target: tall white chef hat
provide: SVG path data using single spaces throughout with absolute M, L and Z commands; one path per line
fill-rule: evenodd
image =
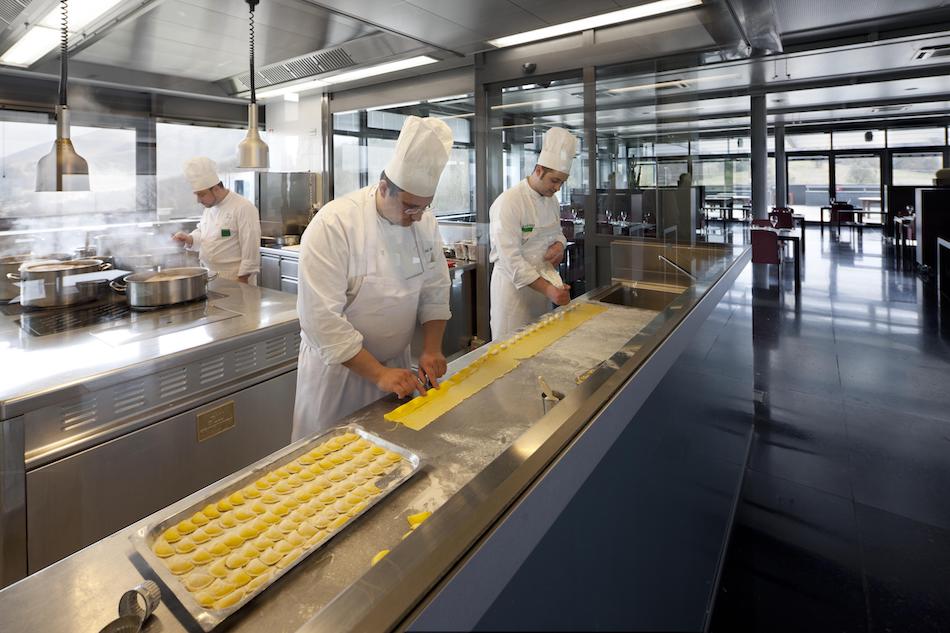
M 410 116 L 405 122 L 399 135 L 393 156 L 385 168 L 386 176 L 399 188 L 415 196 L 426 197 L 434 196 L 442 172 L 448 160 L 453 140 L 451 129 L 444 121 L 435 118 Z
M 216 164 L 210 159 L 206 157 L 196 157 L 187 161 L 184 166 L 184 176 L 191 186 L 194 193 L 195 192 L 208 189 L 222 181 L 217 172 Z
M 552 127 L 543 134 L 542 149 L 537 163 L 542 166 L 565 173 L 570 173 L 572 163 L 576 152 L 577 140 L 575 136 L 563 128 Z

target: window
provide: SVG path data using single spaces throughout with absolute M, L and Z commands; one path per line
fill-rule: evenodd
M 213 127 L 172 123 L 158 123 L 156 127 L 158 214 L 160 219 L 172 219 L 199 216 L 203 210 L 184 178 L 183 169 L 185 161 L 197 156 L 205 156 L 216 162 L 219 174 L 224 185 L 236 193 L 255 201 L 255 172 L 237 170 L 237 146 L 245 138 L 246 130 L 234 128 Z
M 819 150 L 829 150 L 831 147 L 831 134 L 826 132 L 825 133 L 803 134 L 787 134 L 785 138 L 786 151 Z
M 135 130 L 130 129 L 95 127 L 72 125 L 71 135 L 76 151 L 88 161 L 90 174 L 90 191 L 62 193 L 36 192 L 36 167 L 38 160 L 49 152 L 55 139 L 55 126 L 46 115 L 15 115 L 19 120 L 0 120 L 0 218 L 11 220 L 12 228 L 32 229 L 25 218 L 75 216 L 88 224 L 90 214 L 134 213 L 137 209 L 136 200 Z M 103 222 L 104 218 L 92 221 Z
M 832 136 L 833 144 L 833 149 L 837 150 L 846 149 L 870 149 L 883 148 L 885 137 L 884 131 L 879 129 L 873 129 L 871 130 L 847 131 L 835 131 Z
M 913 153 L 900 153 L 894 152 L 892 156 L 892 184 L 896 186 L 931 186 L 935 172 L 942 167 L 943 157 L 941 152 Z
M 335 134 L 334 139 L 333 171 L 334 183 L 334 191 L 336 196 L 341 196 L 360 189 L 360 170 L 361 160 L 359 142 L 357 137 Z
M 938 146 L 945 144 L 945 128 L 939 127 L 934 128 L 925 128 L 891 129 L 887 130 L 887 143 L 888 147 Z

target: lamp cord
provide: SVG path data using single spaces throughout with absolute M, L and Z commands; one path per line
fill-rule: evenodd
M 67 106 L 67 88 L 68 40 L 68 0 L 60 0 L 61 10 L 61 69 L 59 87 L 59 103 L 63 106 Z
M 255 30 L 254 21 L 254 9 L 259 0 L 246 0 L 249 7 L 249 29 L 250 73 L 250 91 L 251 95 L 250 100 L 252 104 L 256 102 L 256 94 L 255 67 L 254 63 L 255 59 L 255 39 L 254 34 Z M 67 0 L 61 0 L 64 2 Z

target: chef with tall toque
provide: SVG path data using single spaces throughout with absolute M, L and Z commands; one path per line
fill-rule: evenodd
M 490 322 L 492 339 L 502 339 L 551 310 L 552 304 L 565 305 L 570 301 L 569 286 L 563 283 L 556 269 L 563 259 L 566 240 L 561 230 L 559 203 L 555 196 L 568 178 L 576 150 L 576 138 L 564 128 L 551 127 L 543 136 L 542 149 L 536 165 L 529 176 L 501 194 L 490 207 L 490 229 L 491 247 L 489 259 L 494 264 L 490 285 Z
M 205 157 L 196 157 L 186 162 L 183 173 L 199 203 L 205 207 L 202 217 L 195 230 L 190 233 L 178 232 L 172 236 L 174 240 L 183 243 L 188 250 L 197 250 L 202 264 L 223 278 L 255 285 L 260 268 L 260 242 L 261 232 L 259 212 L 252 202 L 224 187 L 213 161 Z
M 435 386 L 447 370 L 441 344 L 449 312 L 450 279 L 435 218 L 429 209 L 452 146 L 452 130 L 440 119 L 410 116 L 404 123 L 392 157 L 376 183 L 339 198 L 324 206 L 307 228 L 301 240 L 298 309 L 301 325 L 301 336 L 293 426 L 294 441 L 330 427 L 340 419 L 390 393 L 406 397 L 417 391 L 425 393 L 427 384 Z M 424 341 L 418 372 L 411 371 L 409 349 L 417 324 L 421 327 Z

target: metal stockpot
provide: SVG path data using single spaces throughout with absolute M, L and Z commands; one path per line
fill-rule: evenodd
M 6 276 L 10 273 L 16 273 L 24 262 L 30 261 L 33 257 L 27 253 L 23 255 L 19 255 L 0 257 L 0 300 L 7 301 L 16 297 L 20 294 L 20 289 Z
M 11 281 L 17 281 L 20 285 L 20 303 L 25 307 L 37 307 L 42 308 L 66 306 L 91 301 L 97 299 L 97 288 L 87 284 L 66 283 L 69 276 L 97 272 L 109 269 L 110 265 L 96 259 L 82 259 L 65 261 L 49 260 L 28 261 L 20 265 L 18 273 L 7 273 L 6 278 Z
M 133 308 L 152 308 L 186 302 L 202 298 L 207 295 L 207 283 L 216 277 L 216 273 L 209 274 L 208 269 L 197 267 L 168 268 L 158 272 L 141 272 L 128 275 L 121 282 L 113 281 L 110 286 L 118 292 L 125 292 L 129 306 Z

